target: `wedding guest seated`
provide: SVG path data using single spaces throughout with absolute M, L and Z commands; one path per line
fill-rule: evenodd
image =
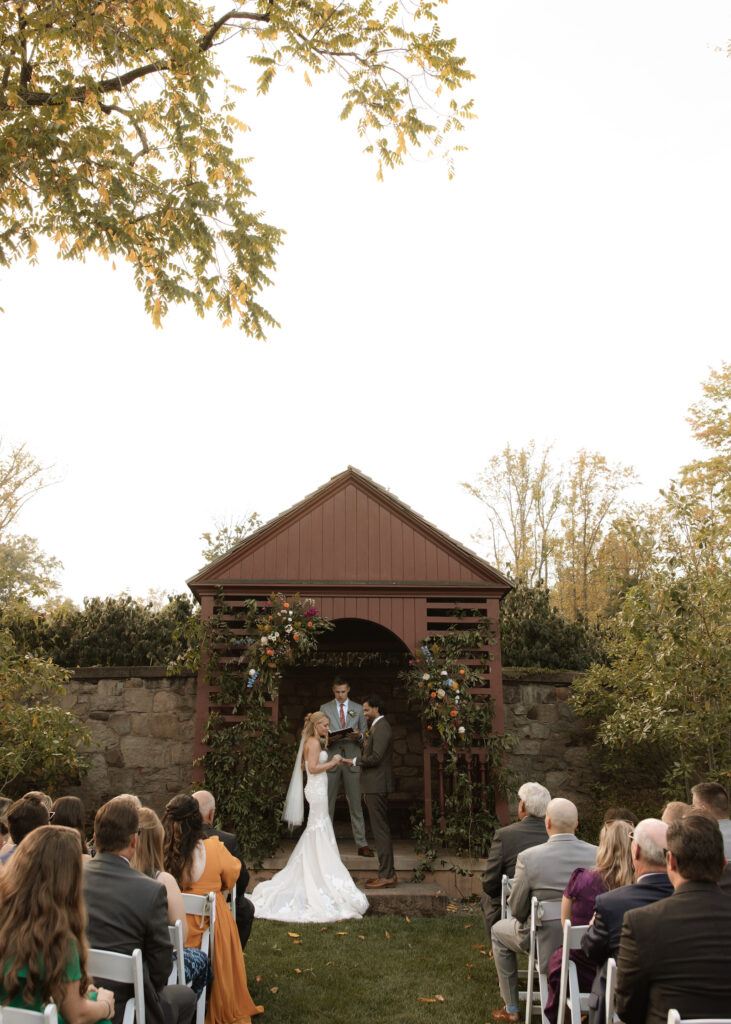
M 56 1004 L 62 1024 L 91 1024 L 111 1018 L 116 1007 L 113 991 L 90 985 L 86 970 L 87 947 L 84 932 L 85 919 L 81 885 L 82 873 L 81 848 L 78 833 L 73 829 L 45 825 L 37 828 L 26 838 L 0 877 L 0 900 L 3 910 L 0 920 L 0 1001 L 3 1005 L 41 1012 L 52 999 Z
M 717 819 L 724 843 L 724 852 L 727 860 L 731 859 L 731 821 L 729 817 L 729 802 L 728 795 L 724 787 L 717 783 L 700 783 L 692 787 L 693 808 L 707 811 Z
M 45 805 L 34 794 L 28 794 L 11 805 L 7 814 L 7 819 L 11 842 L 0 855 L 0 863 L 6 865 L 14 853 L 18 846 L 27 835 L 37 828 L 49 824 L 49 813 Z
M 595 977 L 589 1002 L 589 1024 L 603 1024 L 605 1017 L 606 962 L 611 957 L 617 959 L 622 924 L 625 912 L 629 909 L 650 904 L 668 896 L 674 891 L 667 875 L 664 850 L 666 839 L 667 825 L 657 819 L 645 819 L 639 823 L 634 831 L 630 852 L 635 882 L 596 896 L 594 918 L 582 939 L 581 948 L 588 959 L 601 968 Z
M 163 850 L 164 830 L 159 818 L 153 810 L 143 807 L 138 812 L 140 831 L 134 854 L 129 863 L 136 870 L 154 879 L 165 888 L 167 900 L 168 923 L 171 925 L 180 919 L 182 926 L 184 949 L 184 969 L 186 982 L 190 985 L 199 997 L 209 980 L 209 958 L 202 950 L 185 947 L 188 930 L 182 895 L 179 887 L 173 876 L 163 870 L 164 865 Z
M 517 857 L 514 881 L 508 903 L 513 918 L 499 921 L 492 928 L 493 955 L 504 1005 L 502 1009 L 493 1011 L 492 1016 L 497 1022 L 519 1022 L 517 954 L 529 950 L 531 900 L 534 895 L 540 900 L 560 900 L 575 867 L 594 868 L 598 848 L 575 837 L 579 812 L 572 802 L 563 798 L 555 798 L 548 804 L 546 816 L 547 843 L 522 851 Z M 557 914 L 555 918 L 543 917 L 540 944 L 540 970 L 546 972 L 550 955 L 561 943 L 561 922 Z
M 601 894 L 629 885 L 633 877 L 631 846 L 633 832 L 631 824 L 623 819 L 616 819 L 604 825 L 601 831 L 595 869 L 579 867 L 573 871 L 563 895 L 561 918 L 562 927 L 568 919 L 574 925 L 588 925 L 594 914 L 595 899 Z M 562 948 L 558 948 L 550 957 L 548 975 L 548 997 L 543 1014 L 552 1024 L 556 1024 L 558 1016 L 558 1002 L 562 961 Z M 589 960 L 579 948 L 570 952 L 570 959 L 575 963 L 580 991 L 585 992 L 590 989 L 596 973 L 596 965 Z
M 665 806 L 661 814 L 661 821 L 668 825 L 677 820 L 685 816 L 692 811 L 691 805 L 681 801 L 670 801 Z
M 169 937 L 166 893 L 163 886 L 130 867 L 138 841 L 139 819 L 137 806 L 128 799 L 117 797 L 100 807 L 94 819 L 94 835 L 97 854 L 84 867 L 83 890 L 88 919 L 87 938 L 91 947 L 130 955 L 137 947 L 141 950 L 144 963 L 144 989 L 146 1021 L 150 1024 L 190 1024 L 196 1011 L 196 996 L 190 987 L 166 984 L 173 965 L 172 947 Z M 126 1001 L 132 993 L 132 986 L 110 983 L 117 999 L 113 1024 L 121 1024 Z
M 667 826 L 667 872 L 674 889 L 673 894 L 650 905 L 627 911 L 624 916 L 619 949 L 615 995 L 616 1012 L 625 1024 L 664 1024 L 670 1009 L 676 1009 L 682 1018 L 726 1017 L 731 1003 L 731 897 L 720 890 L 717 884 L 725 864 L 722 836 L 717 823 L 701 813 L 691 814 Z
M 64 796 L 57 799 L 52 806 L 52 819 L 53 825 L 60 825 L 76 829 L 80 836 L 82 847 L 82 855 L 84 862 L 91 859 L 85 837 L 85 809 L 82 801 L 77 796 Z
M 42 803 L 46 808 L 49 813 L 49 819 L 52 808 L 53 800 L 49 795 L 42 791 L 30 791 L 24 794 L 24 798 L 35 799 Z
M 215 836 L 221 840 L 226 848 L 241 864 L 241 870 L 238 878 L 235 911 L 236 924 L 243 951 L 250 935 L 254 916 L 254 905 L 246 895 L 250 876 L 242 855 L 239 841 L 236 835 L 216 828 L 213 825 L 216 807 L 214 795 L 207 791 L 197 791 L 192 795 L 199 805 L 203 822 L 204 837 Z
M 239 876 L 240 862 L 230 854 L 218 837 L 205 838 L 198 802 L 191 796 L 180 794 L 167 803 L 163 818 L 165 867 L 174 877 L 183 892 L 204 895 L 215 892 L 216 908 L 214 931 L 215 972 L 205 1024 L 249 1024 L 251 1016 L 263 1012 L 263 1007 L 255 1005 L 248 991 L 244 959 L 234 921 L 222 894 L 222 890 L 231 888 Z M 200 948 L 202 932 L 200 919 L 188 914 L 188 944 Z
M 551 798 L 548 789 L 536 782 L 525 782 L 518 791 L 518 821 L 496 830 L 493 837 L 482 882 L 483 893 L 481 905 L 488 937 L 493 924 L 501 918 L 502 876 L 506 875 L 512 879 L 518 854 L 528 848 L 545 843 L 548 838 L 545 823 L 546 809 Z

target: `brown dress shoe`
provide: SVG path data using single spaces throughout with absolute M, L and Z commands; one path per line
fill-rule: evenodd
M 365 888 L 375 889 L 377 888 L 394 887 L 397 883 L 397 876 L 395 875 L 391 878 L 377 878 L 372 881 L 365 883 Z
M 370 848 L 366 845 L 357 849 L 357 855 L 365 857 L 373 857 L 375 856 L 374 852 L 370 850 Z
M 521 1019 L 521 1014 L 518 1012 L 509 1012 L 504 1008 L 492 1012 L 492 1019 L 503 1024 L 517 1024 Z

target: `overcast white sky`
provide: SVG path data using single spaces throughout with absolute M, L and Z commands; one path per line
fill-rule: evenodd
M 55 467 L 60 482 L 30 503 L 18 525 L 64 562 L 63 592 L 72 598 L 164 588 L 175 593 L 200 565 L 200 535 L 217 518 L 256 510 L 267 520 L 352 463 L 465 544 L 482 524 L 480 506 L 460 489 L 506 444 L 554 443 L 559 460 L 584 447 L 636 467 L 644 486 L 636 497 L 651 497 L 695 451 L 684 418 L 710 368 L 729 358 L 731 119 L 731 9 L 722 0 L 558 0 L 452 0 L 443 15 L 444 34 L 455 34 L 477 78 L 472 88 L 480 118 L 470 124 L 454 182 L 439 161 L 414 159 L 380 185 L 352 124 L 340 123 L 338 82 L 320 78 L 310 90 L 298 74 L 284 76 L 266 99 L 243 96 L 240 115 L 254 130 L 241 140 L 262 210 L 287 232 L 275 283 L 263 299 L 283 325 L 263 344 L 177 309 L 158 332 L 148 322 L 128 271 L 97 263 L 60 263 L 47 247 L 38 266 L 17 266 L 0 274 L 0 353 L 3 379 L 0 432 Z

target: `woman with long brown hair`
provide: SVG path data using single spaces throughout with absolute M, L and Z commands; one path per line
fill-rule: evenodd
M 94 1024 L 114 1017 L 114 996 L 111 991 L 90 985 L 86 970 L 87 948 L 85 935 L 86 919 L 82 891 L 81 839 L 76 829 L 45 825 L 34 830 L 26 836 L 0 877 L 0 962 L 2 973 L 0 1001 L 4 1005 L 40 1011 L 51 999 L 58 1005 L 59 1019 L 69 1024 Z
M 85 823 L 85 809 L 82 800 L 75 796 L 62 796 L 53 803 L 51 811 L 52 823 L 56 826 L 64 826 L 76 829 L 80 835 L 82 847 L 82 860 L 91 860 L 84 833 Z
M 295 923 L 325 923 L 343 919 L 360 918 L 368 908 L 368 899 L 357 887 L 340 857 L 329 813 L 327 773 L 345 760 L 339 755 L 329 758 L 327 751 L 329 720 L 325 713 L 318 711 L 306 716 L 282 819 L 293 825 L 301 823 L 304 815 L 304 796 L 310 805 L 307 825 L 285 867 L 272 878 L 257 885 L 251 895 L 256 917 Z M 303 770 L 307 776 L 307 786 L 303 789 Z
M 209 968 L 208 957 L 202 950 L 186 946 L 188 931 L 187 921 L 180 888 L 174 877 L 164 870 L 164 857 L 163 853 L 164 831 L 162 824 L 154 810 L 142 806 L 138 811 L 139 823 L 139 832 L 135 851 L 130 861 L 131 867 L 157 881 L 166 889 L 169 925 L 180 919 L 182 924 L 184 949 L 184 968 L 186 982 L 190 984 L 198 997 L 208 982 Z
M 244 959 L 236 926 L 222 892 L 233 887 L 241 870 L 241 862 L 232 856 L 217 836 L 205 838 L 199 804 L 192 796 L 180 794 L 167 803 L 163 817 L 165 866 L 184 892 L 200 895 L 215 891 L 216 907 L 214 931 L 214 976 L 205 1024 L 249 1024 L 251 1017 L 263 1011 L 263 1007 L 255 1005 L 248 991 Z M 202 934 L 200 920 L 194 915 L 188 915 L 188 945 L 199 948 Z

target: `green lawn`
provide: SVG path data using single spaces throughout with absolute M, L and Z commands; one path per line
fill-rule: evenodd
M 249 989 L 254 1001 L 266 1008 L 260 1024 L 373 1024 L 379 1022 L 410 1024 L 433 1021 L 442 1024 L 485 1024 L 492 1019 L 489 1011 L 502 1005 L 481 914 L 450 914 L 440 918 L 406 918 L 399 916 L 374 916 L 332 925 L 292 925 L 256 920 L 245 952 Z

